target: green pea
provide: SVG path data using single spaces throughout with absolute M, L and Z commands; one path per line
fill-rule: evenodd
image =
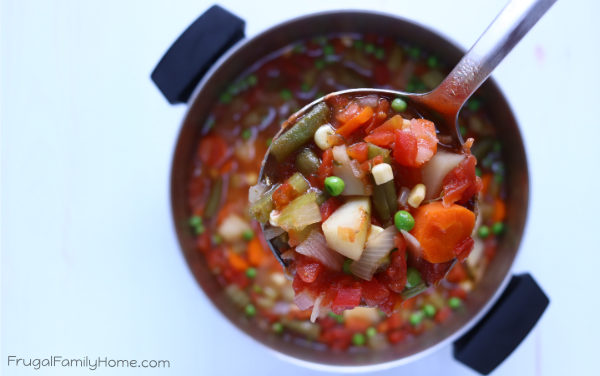
M 417 58 L 420 56 L 421 52 L 419 48 L 417 47 L 410 47 L 407 52 L 408 52 L 408 55 L 413 58 Z
M 377 333 L 377 332 L 376 328 L 372 327 L 368 327 L 365 333 L 368 338 L 374 337 Z
M 214 234 L 212 237 L 212 241 L 215 245 L 219 245 L 221 244 L 223 240 L 221 236 L 218 234 Z
M 345 187 L 345 185 L 344 181 L 340 178 L 336 176 L 330 176 L 325 179 L 324 185 L 326 190 L 329 194 L 333 196 L 337 196 L 341 194 L 343 191 Z
M 481 101 L 476 98 L 473 98 L 468 101 L 467 106 L 471 111 L 477 111 L 481 106 Z
M 451 297 L 448 301 L 448 306 L 453 309 L 456 309 L 462 306 L 462 301 L 460 298 L 456 297 Z
M 262 287 L 260 285 L 256 284 L 252 286 L 253 291 L 256 293 L 261 293 L 262 291 Z
M 282 333 L 284 329 L 283 324 L 279 322 L 276 322 L 272 324 L 271 328 L 273 332 L 278 334 Z
M 352 338 L 352 343 L 356 346 L 363 346 L 365 343 L 366 342 L 365 337 L 362 333 L 355 333 Z
M 308 92 L 310 89 L 310 85 L 307 83 L 305 82 L 301 84 L 301 90 L 304 92 Z
M 250 139 L 252 135 L 252 131 L 249 129 L 244 129 L 241 134 L 241 136 L 244 140 L 248 140 Z
M 256 277 L 257 273 L 256 269 L 252 267 L 248 267 L 250 268 L 246 269 L 246 273 L 245 273 L 247 277 L 252 279 Z
M 434 317 L 437 311 L 435 307 L 431 304 L 427 304 L 423 306 L 423 313 L 428 317 Z
M 205 228 L 204 225 L 201 224 L 201 225 L 195 227 L 194 230 L 194 231 L 196 235 L 200 235 L 204 233 L 205 232 Z
M 434 56 L 430 56 L 427 60 L 427 65 L 431 68 L 435 68 L 438 64 L 438 59 Z
M 202 218 L 199 216 L 193 215 L 195 216 L 190 217 L 189 221 L 188 222 L 191 227 L 197 227 L 203 224 Z
M 408 106 L 407 105 L 406 101 L 400 98 L 396 98 L 392 101 L 391 105 L 392 109 L 396 112 L 402 112 L 406 110 Z
M 352 274 L 351 270 L 350 269 L 350 265 L 352 264 L 353 260 L 350 259 L 346 259 L 343 264 L 343 272 L 346 274 Z
M 415 326 L 419 325 L 422 321 L 424 317 L 424 313 L 420 311 L 418 311 L 413 313 L 412 313 L 409 318 L 409 321 L 411 325 Z
M 365 47 L 365 51 L 367 54 L 371 54 L 375 52 L 375 45 L 368 43 Z
M 325 61 L 320 59 L 317 59 L 314 64 L 316 68 L 320 70 L 324 68 L 325 66 Z
M 284 89 L 280 91 L 280 97 L 284 100 L 290 100 L 294 97 L 293 96 L 292 92 L 288 89 Z
M 495 222 L 492 227 L 492 231 L 495 235 L 499 235 L 503 233 L 505 228 L 505 226 L 503 222 Z
M 490 234 L 490 230 L 488 226 L 484 225 L 483 225 L 479 227 L 478 232 L 478 236 L 483 239 L 487 238 L 489 235 Z
M 253 230 L 249 229 L 245 230 L 244 231 L 242 234 L 242 238 L 247 241 L 249 241 L 253 239 L 254 238 L 254 234 Z
M 353 46 L 358 49 L 362 49 L 364 46 L 364 41 L 360 40 L 356 40 L 355 42 L 354 40 Z
M 230 93 L 224 92 L 226 93 L 221 94 L 219 98 L 219 101 L 222 103 L 226 104 L 232 101 L 232 96 Z
M 382 48 L 377 48 L 374 55 L 376 59 L 381 60 L 383 60 L 385 57 L 385 50 Z
M 254 316 L 256 313 L 256 309 L 253 304 L 249 304 L 245 306 L 245 314 L 250 317 Z
M 323 53 L 326 57 L 327 56 L 334 54 L 335 50 L 333 46 L 331 45 L 327 45 L 323 47 Z
M 258 80 L 256 75 L 252 74 L 253 75 L 249 75 L 246 79 L 246 83 L 250 86 L 253 86 L 257 84 Z
M 344 321 L 344 319 L 342 315 L 339 315 L 329 311 L 328 316 L 334 319 L 338 323 L 342 324 Z
M 410 231 L 413 229 L 415 224 L 413 216 L 408 212 L 403 210 L 399 210 L 394 216 L 394 223 L 396 227 L 399 231 L 401 230 Z
M 411 288 L 416 286 L 422 282 L 422 279 L 419 271 L 413 267 L 409 267 L 407 270 L 407 277 L 406 286 L 407 288 Z

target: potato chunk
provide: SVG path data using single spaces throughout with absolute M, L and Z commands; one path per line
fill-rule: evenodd
M 367 238 L 368 230 L 371 224 L 371 209 L 369 197 L 358 197 L 349 199 L 346 203 L 339 207 L 322 225 L 322 229 L 329 247 L 335 251 L 353 260 L 358 260 L 363 252 Z

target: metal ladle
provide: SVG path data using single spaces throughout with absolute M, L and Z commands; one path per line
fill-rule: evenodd
M 536 23 L 557 0 L 512 0 L 503 9 L 439 86 L 427 93 L 410 93 L 385 89 L 363 88 L 345 90 L 331 93 L 308 104 L 290 117 L 275 136 L 274 139 L 284 133 L 290 125 L 307 113 L 316 105 L 335 96 L 350 94 L 373 94 L 391 97 L 400 97 L 406 100 L 410 106 L 414 106 L 429 117 L 436 119 L 435 123 L 442 133 L 450 136 L 446 143 L 449 147 L 460 148 L 463 143 L 457 120 L 459 111 L 468 99 L 489 76 L 496 67 L 521 39 Z M 259 181 L 265 181 L 265 166 L 274 159 L 269 157 L 271 150 L 270 146 L 263 160 L 259 176 Z M 285 267 L 286 263 L 282 260 L 279 250 L 268 240 L 271 250 L 279 262 Z

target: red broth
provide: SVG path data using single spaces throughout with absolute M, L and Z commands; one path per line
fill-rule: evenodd
M 503 221 L 506 215 L 502 145 L 495 140 L 495 131 L 485 111 L 485 103 L 477 97 L 470 100 L 459 118 L 463 136 L 476 139 L 472 152 L 478 159 L 477 173 L 483 182 L 474 249 L 465 261 L 456 265 L 445 280 L 416 297 L 403 302 L 399 310 L 389 317 L 374 308 L 356 308 L 339 315 L 332 313 L 312 323 L 308 320 L 312 311 L 300 311 L 293 302 L 294 294 L 291 282 L 285 278 L 281 267 L 269 250 L 256 222 L 248 214 L 248 188 L 257 183 L 260 164 L 273 135 L 277 132 L 282 122 L 304 105 L 328 92 L 359 87 L 376 87 L 418 92 L 424 92 L 436 86 L 449 70 L 447 65 L 433 54 L 402 42 L 378 36 L 353 34 L 323 36 L 290 45 L 265 58 L 230 85 L 215 104 L 205 125 L 207 134 L 200 139 L 189 181 L 190 231 L 196 234 L 198 252 L 203 254 L 209 267 L 234 305 L 260 327 L 289 339 L 298 338 L 308 339 L 307 345 L 314 346 L 318 343 L 342 351 L 352 347 L 378 349 L 413 338 L 444 323 L 452 315 L 461 315 L 463 304 L 468 304 L 469 294 L 477 285 L 493 257 L 504 230 Z

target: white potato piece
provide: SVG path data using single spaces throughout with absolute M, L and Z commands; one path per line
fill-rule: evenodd
M 336 210 L 322 225 L 322 229 L 328 246 L 333 250 L 353 260 L 358 260 L 364 250 L 368 232 L 371 224 L 371 207 L 369 197 L 357 197 L 350 199 Z
M 426 187 L 426 194 L 425 199 L 428 200 L 439 197 L 441 191 L 443 179 L 453 169 L 465 158 L 463 154 L 459 154 L 442 151 L 438 151 L 428 162 L 423 165 L 422 170 L 423 183 Z
M 243 219 L 237 215 L 233 214 L 227 217 L 222 221 L 217 230 L 218 234 L 227 242 L 233 242 L 241 240 L 244 232 L 251 229 L 248 223 Z

